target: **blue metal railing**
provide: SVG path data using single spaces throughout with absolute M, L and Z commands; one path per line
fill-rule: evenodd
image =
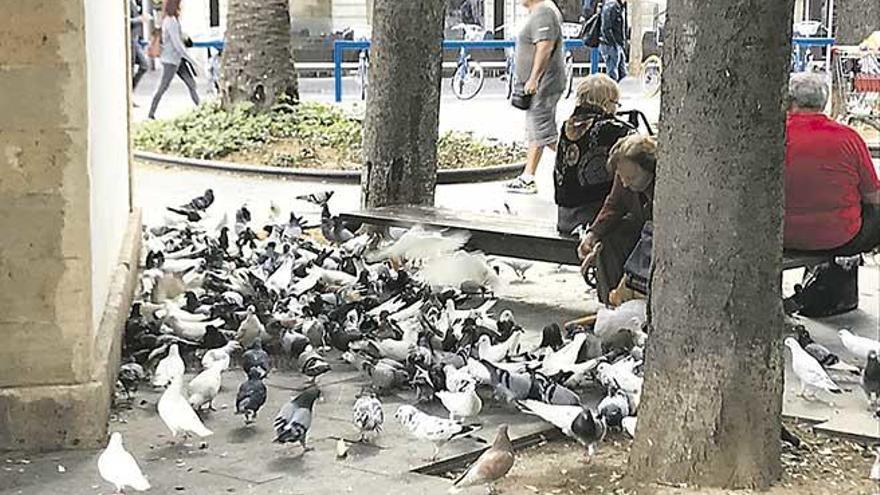
M 335 91 L 335 102 L 342 102 L 342 71 L 343 51 L 348 50 L 355 50 L 359 51 L 371 48 L 369 41 L 335 40 L 333 50 L 334 75 Z M 466 49 L 500 49 L 513 48 L 516 44 L 511 40 L 483 40 L 475 41 L 453 40 L 443 40 L 442 45 L 443 49 L 453 50 Z M 590 73 L 598 73 L 599 59 L 598 49 L 593 48 L 590 53 Z M 585 46 L 582 39 L 565 39 L 563 44 L 567 50 Z

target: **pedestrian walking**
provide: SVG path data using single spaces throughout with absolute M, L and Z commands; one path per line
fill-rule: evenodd
M 601 22 L 599 50 L 606 67 L 606 74 L 617 82 L 627 76 L 625 48 L 625 0 L 604 0 L 601 7 Z
M 161 81 L 153 98 L 148 117 L 154 120 L 156 110 L 161 99 L 176 74 L 186 84 L 193 102 L 198 106 L 200 102 L 196 88 L 195 73 L 195 62 L 187 53 L 179 20 L 181 0 L 165 0 L 164 12 L 161 34 L 161 53 L 160 58 L 163 68 Z
M 507 192 L 530 194 L 537 192 L 534 176 L 545 146 L 555 151 L 558 137 L 558 130 L 556 122 L 556 107 L 566 86 L 565 67 L 562 30 L 562 14 L 551 0 L 521 0 L 522 5 L 528 9 L 529 14 L 517 37 L 515 50 L 516 82 L 517 91 L 527 95 L 532 95 L 531 103 L 526 112 L 526 135 L 528 147 L 526 165 L 522 174 L 507 184 Z
M 143 51 L 141 45 L 143 41 L 143 37 L 145 21 L 145 17 L 141 12 L 136 0 L 128 0 L 130 12 L 130 32 L 131 54 L 131 60 L 136 69 L 133 67 L 132 89 L 134 90 L 142 77 L 148 70 L 148 60 Z

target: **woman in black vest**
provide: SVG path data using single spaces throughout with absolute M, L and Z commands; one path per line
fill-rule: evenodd
M 571 117 L 563 124 L 560 134 L 554 171 L 555 201 L 558 207 L 557 230 L 563 234 L 571 234 L 574 229 L 592 222 L 611 189 L 613 177 L 606 168 L 609 151 L 619 139 L 631 133 L 633 128 L 615 117 L 619 103 L 620 93 L 617 83 L 603 73 L 590 76 L 580 83 L 577 89 L 577 105 Z

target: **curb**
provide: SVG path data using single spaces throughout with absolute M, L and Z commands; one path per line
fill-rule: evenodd
M 179 156 L 135 150 L 132 155 L 136 159 L 162 164 L 222 171 L 226 172 L 268 175 L 320 181 L 356 184 L 360 184 L 360 171 L 337 170 L 320 170 L 300 168 L 289 168 L 188 158 Z M 513 178 L 523 169 L 524 163 L 515 163 L 474 169 L 455 169 L 438 171 L 437 185 L 495 181 Z

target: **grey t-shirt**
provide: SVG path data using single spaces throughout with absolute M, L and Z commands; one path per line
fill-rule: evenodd
M 565 87 L 565 74 L 564 49 L 562 45 L 562 15 L 556 6 L 550 1 L 545 0 L 533 8 L 517 37 L 515 62 L 516 68 L 516 86 L 521 89 L 531 74 L 536 52 L 536 43 L 545 40 L 554 41 L 556 44 L 543 76 L 538 85 L 538 92 L 562 92 Z

